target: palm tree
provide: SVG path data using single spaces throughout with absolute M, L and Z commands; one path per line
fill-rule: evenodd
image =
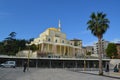
M 99 75 L 103 75 L 102 62 L 102 54 L 101 56 L 102 52 L 102 41 L 103 35 L 107 30 L 109 27 L 109 25 L 110 21 L 106 18 L 106 14 L 105 14 L 101 12 L 95 13 L 94 12 L 90 15 L 90 19 L 87 23 L 88 25 L 87 29 L 92 31 L 91 32 L 91 33 L 98 38 L 99 48 L 99 52 L 98 50 L 99 56 Z

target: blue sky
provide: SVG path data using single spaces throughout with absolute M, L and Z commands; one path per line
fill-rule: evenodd
M 87 22 L 90 18 L 88 17 L 90 16 L 92 12 L 102 12 L 107 14 L 107 17 L 110 21 L 110 27 L 105 34 L 103 38 L 108 41 L 119 41 L 120 39 L 120 15 L 120 0 L 0 0 L 0 41 L 4 40 L 4 38 L 8 37 L 9 33 L 15 31 L 17 34 L 16 38 L 22 39 L 37 38 L 41 32 L 42 33 L 45 30 L 50 27 L 56 27 L 57 29 L 59 18 L 61 22 L 61 24 L 62 32 L 66 33 L 68 41 L 69 40 L 75 38 L 81 39 L 83 42 L 83 44 L 84 46 L 93 44 L 96 40 L 97 42 L 97 38 L 92 35 L 86 28 L 87 28 Z

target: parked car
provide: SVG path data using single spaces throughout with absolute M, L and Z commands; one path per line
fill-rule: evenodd
M 15 68 L 16 66 L 16 62 L 14 61 L 7 61 L 1 64 L 0 65 L 2 67 L 10 67 Z

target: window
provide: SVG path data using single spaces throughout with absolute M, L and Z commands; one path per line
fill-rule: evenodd
M 50 38 L 48 40 L 50 43 Z
M 57 43 L 57 40 L 54 41 Z
M 64 43 L 64 40 L 61 42 Z

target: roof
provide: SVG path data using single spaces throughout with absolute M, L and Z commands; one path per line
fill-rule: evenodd
M 52 28 L 48 28 L 48 30 L 58 31 L 58 29 L 56 28 L 50 27 Z
M 71 39 L 73 40 L 69 40 L 72 41 L 82 41 L 79 39 Z
M 115 43 L 116 45 L 120 45 L 120 43 Z

